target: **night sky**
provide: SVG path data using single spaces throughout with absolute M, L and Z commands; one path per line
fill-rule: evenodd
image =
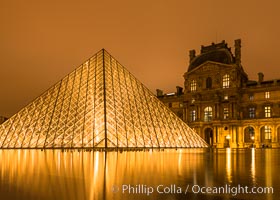
M 234 52 L 234 39 L 242 38 L 242 64 L 250 79 L 257 79 L 257 72 L 264 72 L 265 80 L 279 78 L 280 28 L 279 24 L 280 16 L 280 0 L 237 0 L 233 1 L 217 0 L 108 0 L 101 1 L 93 0 L 84 1 L 58 0 L 39 1 L 35 0 L 0 0 L 0 114 L 9 117 L 34 99 L 101 49 L 104 48 L 111 54 L 154 93 L 156 88 L 163 89 L 165 93 L 175 91 L 177 85 L 183 86 L 183 74 L 187 70 L 189 59 L 189 50 L 194 49 L 198 52 L 201 45 L 209 45 L 213 42 L 220 42 L 225 39 Z

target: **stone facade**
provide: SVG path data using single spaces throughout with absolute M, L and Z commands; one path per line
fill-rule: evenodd
M 276 148 L 280 146 L 280 79 L 274 80 L 264 80 L 264 74 L 260 72 L 258 81 L 249 80 L 247 75 L 242 66 L 241 61 L 241 39 L 235 40 L 235 53 L 233 54 L 225 41 L 219 43 L 201 47 L 201 51 L 198 56 L 194 50 L 190 50 L 190 61 L 188 70 L 184 75 L 184 92 L 177 86 L 177 92 L 172 94 L 164 94 L 158 89 L 157 96 L 161 100 L 204 139 L 210 146 L 220 148 L 228 147 L 235 148 L 257 147 L 255 148 L 268 147 Z

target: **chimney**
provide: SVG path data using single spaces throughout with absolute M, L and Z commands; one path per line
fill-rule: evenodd
M 258 82 L 261 83 L 264 79 L 264 74 L 261 72 L 259 72 L 258 75 Z
M 237 39 L 233 42 L 235 42 L 235 56 L 236 64 L 239 66 L 241 66 L 241 39 Z
M 195 50 L 190 50 L 189 53 L 189 62 L 190 64 L 195 57 L 196 57 L 196 53 Z
M 184 94 L 183 93 L 183 88 L 179 86 L 176 86 L 177 92 L 177 96 Z
M 163 96 L 163 91 L 159 89 L 156 89 L 157 97 L 159 97 Z

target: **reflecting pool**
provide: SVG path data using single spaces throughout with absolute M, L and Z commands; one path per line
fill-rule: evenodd
M 0 150 L 0 190 L 1 200 L 38 200 L 49 200 L 53 199 L 62 200 L 86 200 L 113 199 L 117 200 L 130 199 L 216 199 L 256 199 L 261 200 L 280 199 L 280 149 L 181 149 L 177 150 L 128 152 L 94 152 L 50 150 Z

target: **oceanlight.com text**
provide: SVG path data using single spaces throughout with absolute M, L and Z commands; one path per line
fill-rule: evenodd
M 121 187 L 114 185 L 111 190 L 115 193 L 119 192 L 123 194 L 144 194 L 148 196 L 154 193 L 163 194 L 185 194 L 189 193 L 198 194 L 221 194 L 219 195 L 228 194 L 233 196 L 237 196 L 239 194 L 271 194 L 275 193 L 273 187 L 263 187 L 257 186 L 259 187 L 253 186 L 251 187 L 239 184 L 235 186 L 232 186 L 228 184 L 226 184 L 222 186 L 204 186 L 196 184 L 192 185 L 189 184 L 183 187 L 184 186 L 177 186 L 176 184 L 172 184 L 168 185 L 160 184 L 156 186 L 154 186 L 143 184 L 138 184 L 134 185 L 130 184 L 124 184 L 120 186 Z

